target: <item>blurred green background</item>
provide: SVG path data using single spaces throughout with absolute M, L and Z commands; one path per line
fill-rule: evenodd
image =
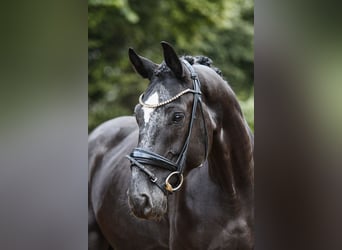
M 229 83 L 237 95 L 249 125 L 254 131 L 254 55 L 253 46 L 254 24 L 254 0 L 219 0 L 215 1 L 199 0 L 174 0 L 170 1 L 152 0 L 88 0 L 88 76 L 89 114 L 88 131 L 92 130 L 102 122 L 118 116 L 131 114 L 140 94 L 147 87 L 148 81 L 143 79 L 134 72 L 129 62 L 128 55 L 128 48 L 133 47 L 137 53 L 158 63 L 162 63 L 162 53 L 160 41 L 169 41 L 180 55 L 204 55 L 210 57 L 213 61 L 215 66 L 221 69 L 224 77 Z

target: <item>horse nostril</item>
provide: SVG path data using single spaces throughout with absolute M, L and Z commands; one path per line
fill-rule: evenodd
M 152 205 L 150 197 L 146 194 L 141 194 L 140 196 L 143 202 L 142 203 L 143 207 L 144 215 L 147 216 L 151 213 L 152 209 Z

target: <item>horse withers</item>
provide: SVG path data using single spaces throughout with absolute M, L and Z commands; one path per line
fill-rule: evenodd
M 89 139 L 89 249 L 174 249 L 252 249 L 254 244 L 253 186 L 253 136 L 244 118 L 234 92 L 220 74 L 219 70 L 212 67 L 210 58 L 190 56 L 179 58 L 173 48 L 167 42 L 162 42 L 164 62 L 158 65 L 146 58 L 137 55 L 133 49 L 129 49 L 129 57 L 136 72 L 151 82 L 140 98 L 135 110 L 135 117 L 123 117 L 114 119 L 101 125 L 92 132 Z

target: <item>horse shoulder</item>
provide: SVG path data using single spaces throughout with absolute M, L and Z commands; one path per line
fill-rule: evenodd
M 108 177 L 113 173 L 113 169 L 117 164 L 108 164 L 109 161 L 115 161 L 116 151 L 120 150 L 125 142 L 125 139 L 131 135 L 135 131 L 137 131 L 137 126 L 134 118 L 125 116 L 113 119 L 105 122 L 100 125 L 89 135 L 88 142 L 88 164 L 89 177 L 88 181 L 89 191 L 89 198 L 96 213 L 102 202 L 106 191 L 110 186 L 112 179 Z

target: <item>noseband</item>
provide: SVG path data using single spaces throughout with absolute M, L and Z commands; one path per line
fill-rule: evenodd
M 176 162 L 173 162 L 162 156 L 147 150 L 140 148 L 135 148 L 131 154 L 126 156 L 131 162 L 131 166 L 136 166 L 149 177 L 150 181 L 157 185 L 165 194 L 175 192 L 182 186 L 183 180 L 183 173 L 192 130 L 194 121 L 196 118 L 196 113 L 197 107 L 199 105 L 204 126 L 204 131 L 206 139 L 205 148 L 205 155 L 204 162 L 207 158 L 208 144 L 207 130 L 203 110 L 201 98 L 200 82 L 196 73 L 191 65 L 184 59 L 183 62 L 189 71 L 190 73 L 193 84 L 193 89 L 186 89 L 168 100 L 157 104 L 147 104 L 142 101 L 143 94 L 140 96 L 139 101 L 141 105 L 150 108 L 157 108 L 163 106 L 172 102 L 179 98 L 183 95 L 189 93 L 193 93 L 194 97 L 188 132 L 188 134 L 178 158 Z M 165 169 L 171 172 L 165 180 L 164 183 L 158 179 L 156 175 L 146 168 L 144 165 L 145 164 Z M 177 175 L 180 183 L 174 188 L 170 183 L 170 178 Z

